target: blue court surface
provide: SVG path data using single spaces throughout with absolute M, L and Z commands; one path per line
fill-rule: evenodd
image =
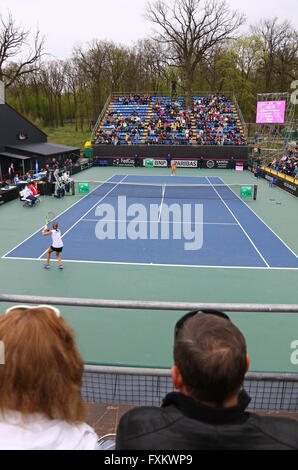
M 63 261 L 72 262 L 143 264 L 153 265 L 272 269 L 276 268 L 289 269 L 298 269 L 297 255 L 253 212 L 253 201 L 246 203 L 217 177 L 200 177 L 115 175 L 106 182 L 96 187 L 55 218 L 61 228 L 64 244 L 62 255 Z M 44 260 L 50 242 L 50 237 L 41 237 L 41 229 L 7 253 L 2 257 L 16 259 Z M 199 189 L 191 185 L 200 185 Z

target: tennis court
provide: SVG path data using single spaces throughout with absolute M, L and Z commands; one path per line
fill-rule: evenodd
M 54 219 L 63 227 L 64 250 L 63 255 L 64 261 L 69 262 L 147 264 L 161 265 L 254 268 L 281 268 L 298 269 L 298 260 L 296 254 L 253 212 L 253 202 L 248 206 L 236 192 L 240 188 L 236 185 L 226 185 L 220 177 L 204 177 L 136 175 L 121 174 L 113 176 L 103 183 L 94 183 L 94 189 Z M 3 256 L 4 258 L 27 259 L 44 259 L 48 244 L 48 240 L 40 236 L 39 230 Z
M 173 178 L 165 168 L 117 168 L 117 175 L 114 168 L 92 168 L 76 175 L 77 182 L 107 182 L 101 185 L 90 185 L 90 193 L 57 199 L 45 196 L 37 208 L 25 208 L 16 200 L 1 206 L 1 247 L 0 270 L 2 293 L 89 299 L 189 302 L 275 303 L 296 304 L 297 300 L 298 270 L 297 261 L 298 243 L 297 238 L 298 222 L 296 198 L 270 186 L 265 180 L 257 180 L 250 172 L 180 169 Z M 169 369 L 172 364 L 173 327 L 182 313 L 177 311 L 139 310 L 60 306 L 62 315 L 69 321 L 75 332 L 79 349 L 86 364 L 128 367 Z M 296 374 L 298 365 L 295 354 L 298 337 L 298 314 L 282 313 L 231 312 L 230 317 L 246 336 L 251 361 L 250 372 Z M 191 240 L 175 238 L 173 224 L 169 224 L 170 239 L 154 239 L 148 235 L 147 239 L 100 239 L 95 236 L 95 228 L 102 215 L 96 215 L 104 203 L 112 210 L 104 216 L 119 230 L 118 198 L 124 196 L 131 211 L 138 203 L 149 213 L 150 206 L 155 204 L 159 209 L 152 220 L 161 232 L 163 210 L 176 203 L 182 214 L 183 205 L 189 206 L 192 212 L 196 204 L 203 207 L 203 217 L 196 225 L 203 226 L 200 250 L 184 250 L 184 243 Z M 61 226 L 65 248 L 63 252 L 64 269 L 59 271 L 55 262 L 49 271 L 42 268 L 49 243 L 48 237 L 40 237 L 47 211 L 54 211 Z M 235 188 L 242 184 L 257 184 L 257 199 L 242 200 Z M 186 195 L 185 185 L 198 185 L 201 197 L 195 198 L 193 192 Z M 137 216 L 127 214 L 126 231 Z M 159 188 L 158 196 L 152 186 Z M 9 305 L 2 303 L 2 310 Z

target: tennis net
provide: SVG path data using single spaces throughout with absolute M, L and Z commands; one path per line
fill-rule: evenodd
M 85 196 L 89 195 L 97 198 L 106 197 L 113 197 L 124 196 L 134 198 L 169 199 L 184 200 L 195 199 L 195 200 L 218 199 L 223 201 L 236 199 L 253 200 L 257 199 L 257 185 L 253 184 L 163 184 L 141 183 L 129 182 L 93 181 L 77 182 L 73 183 L 72 193 L 77 196 Z

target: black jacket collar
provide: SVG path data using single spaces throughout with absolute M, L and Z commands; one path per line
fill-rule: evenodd
M 251 399 L 244 389 L 239 393 L 238 403 L 235 407 L 221 408 L 209 407 L 189 397 L 177 392 L 168 393 L 163 402 L 162 407 L 173 405 L 185 416 L 212 424 L 220 423 L 221 424 L 241 421 L 246 420 L 248 415 L 244 412 L 248 405 Z

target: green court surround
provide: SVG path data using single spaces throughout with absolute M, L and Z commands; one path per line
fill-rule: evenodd
M 297 303 L 298 270 L 173 267 L 82 263 L 65 263 L 64 270 L 60 272 L 54 262 L 48 271 L 43 269 L 43 261 L 0 259 L 1 293 L 63 297 L 72 297 L 106 299 L 203 302 Z M 173 326 L 182 312 L 98 309 L 92 308 L 61 307 L 61 312 L 72 326 L 76 334 L 78 346 L 85 363 L 126 366 L 168 368 L 172 365 Z M 298 340 L 298 314 L 254 313 L 239 313 L 229 315 L 243 332 L 247 340 L 252 372 L 298 373 L 298 364 L 291 360 L 293 341 Z M 267 180 L 257 180 L 252 173 L 227 170 L 178 169 L 176 174 L 188 176 L 219 176 L 227 183 L 258 183 L 258 197 L 256 201 L 248 201 L 249 206 L 297 255 L 298 251 L 298 199 L 277 188 L 270 188 Z M 0 207 L 1 226 L 0 235 L 2 256 L 44 225 L 44 216 L 50 209 L 58 214 L 74 203 L 79 196 L 69 196 L 61 200 L 45 197 L 37 208 L 24 208 L 18 199 Z M 75 175 L 75 179 L 82 181 L 97 180 L 104 181 L 116 173 L 158 175 L 169 174 L 170 170 L 161 168 L 94 168 Z M 2 312 L 9 305 L 1 304 Z

